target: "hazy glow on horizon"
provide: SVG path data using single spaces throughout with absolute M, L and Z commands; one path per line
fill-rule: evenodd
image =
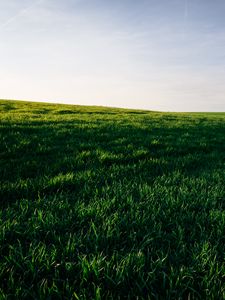
M 225 111 L 225 0 L 76 0 L 0 0 L 0 99 L 18 99 L 92 105 L 98 105 L 170 111 Z

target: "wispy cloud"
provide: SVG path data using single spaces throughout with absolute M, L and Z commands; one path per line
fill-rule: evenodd
M 189 11 L 189 9 L 188 4 L 189 6 L 188 0 L 184 0 L 185 2 L 184 16 L 184 18 L 187 22 Z
M 0 29 L 2 29 L 6 27 L 10 24 L 14 22 L 19 18 L 26 14 L 30 11 L 36 6 L 45 1 L 46 0 L 38 0 L 29 5 L 24 8 L 20 9 L 16 14 L 6 20 L 6 21 L 1 24 L 0 25 Z
M 189 4 L 188 0 L 184 0 L 184 9 L 183 26 L 182 39 L 185 40 L 186 36 L 188 22 L 189 12 Z

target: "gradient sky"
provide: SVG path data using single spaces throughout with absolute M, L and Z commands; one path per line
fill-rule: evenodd
M 0 0 L 0 99 L 25 99 L 29 100 L 123 107 L 168 111 L 225 111 L 225 0 L 36 0 Z

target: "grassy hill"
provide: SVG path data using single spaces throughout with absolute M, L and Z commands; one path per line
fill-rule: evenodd
M 0 299 L 188 299 L 225 299 L 225 294 L 225 151 L 225 113 L 166 113 L 96 107 L 61 105 L 1 100 L 0 105 L 0 282 Z

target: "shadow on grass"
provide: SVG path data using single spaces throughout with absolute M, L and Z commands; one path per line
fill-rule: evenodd
M 13 126 L 4 124 L 0 129 L 1 136 L 4 141 L 1 145 L 2 174 L 1 178 L 3 185 L 1 192 L 1 202 L 5 203 L 23 197 L 31 198 L 39 192 L 53 193 L 57 192 L 57 187 L 42 188 L 42 183 L 32 184 L 32 180 L 39 182 L 39 178 L 50 178 L 61 174 L 81 172 L 90 169 L 94 174 L 99 170 L 105 170 L 101 175 L 103 183 L 110 179 L 107 169 L 114 167 L 118 168 L 112 180 L 117 180 L 116 175 L 132 180 L 141 180 L 152 183 L 157 176 L 168 175 L 178 169 L 190 176 L 203 173 L 218 167 L 221 162 L 223 155 L 221 140 L 216 140 L 212 133 L 211 124 L 196 127 L 183 124 L 179 127 L 175 121 L 168 127 L 163 126 L 159 128 L 152 123 L 150 129 L 142 129 L 143 123 L 134 126 L 127 121 L 122 122 L 124 126 L 110 122 L 107 126 L 107 121 L 100 122 L 92 119 L 92 125 L 81 120 L 33 121 L 25 122 L 14 122 Z M 82 190 L 82 184 L 78 182 L 62 184 L 61 189 Z M 20 188 L 16 181 L 30 180 L 31 184 L 26 187 Z M 95 175 L 93 180 L 100 184 Z M 11 184 L 15 187 L 10 191 Z M 175 118 L 169 117 L 170 122 Z M 3 187 L 8 186 L 8 191 Z

